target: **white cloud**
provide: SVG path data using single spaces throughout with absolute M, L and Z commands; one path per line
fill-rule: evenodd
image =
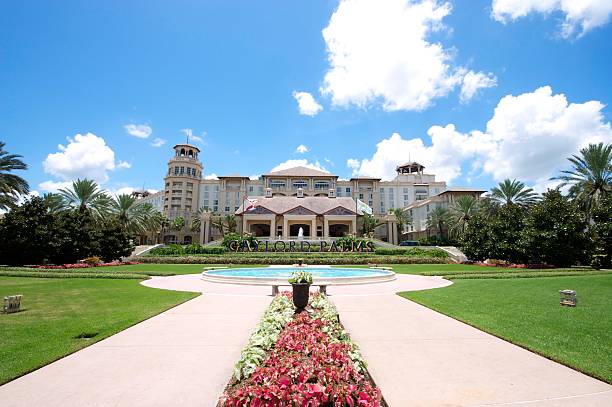
M 309 148 L 303 144 L 300 144 L 296 149 L 296 153 L 298 153 L 303 154 L 309 151 Z
M 119 161 L 117 164 L 117 168 L 122 169 L 127 169 L 131 168 L 132 164 L 125 161 Z
M 78 134 L 72 138 L 68 138 L 68 143 L 66 146 L 62 145 L 58 145 L 59 152 L 49 154 L 43 162 L 44 171 L 61 179 L 67 181 L 73 180 L 79 178 L 88 178 L 98 182 L 104 182 L 108 180 L 108 172 L 115 170 L 116 167 L 114 151 L 108 146 L 103 138 L 91 133 L 84 134 L 86 135 Z
M 463 78 L 460 91 L 460 101 L 464 103 L 468 101 L 473 98 L 480 89 L 488 88 L 496 86 L 497 82 L 497 78 L 491 74 L 485 74 L 481 72 L 476 73 L 472 71 L 468 71 Z
M 378 143 L 372 157 L 361 160 L 349 159 L 347 165 L 355 175 L 375 176 L 390 179 L 395 176 L 395 167 L 407 161 L 409 156 L 427 167 L 427 172 L 436 174 L 439 179 L 451 182 L 463 174 L 463 167 L 468 168 L 471 176 L 478 172 L 491 175 L 496 182 L 508 178 L 516 178 L 535 186 L 540 191 L 551 185 L 549 178 L 557 174 L 559 170 L 568 167 L 567 158 L 590 143 L 603 142 L 612 142 L 612 131 L 610 123 L 605 121 L 602 112 L 604 105 L 597 101 L 590 101 L 583 103 L 569 103 L 563 94 L 553 95 L 551 87 L 546 86 L 517 96 L 507 95 L 500 100 L 484 132 L 476 130 L 466 133 L 457 132 L 454 125 L 433 126 L 427 131 L 432 144 L 426 146 L 420 138 L 404 139 L 396 133 Z
M 609 21 L 612 14 L 612 2 L 609 0 L 493 0 L 492 5 L 492 15 L 495 20 L 505 23 L 510 21 L 514 21 L 531 13 L 538 13 L 548 15 L 554 12 L 561 12 L 566 17 L 561 25 L 561 35 L 567 38 L 576 34 L 580 36 L 595 28 L 605 25 Z
M 295 167 L 299 167 L 299 166 L 318 170 L 328 172 L 320 163 L 318 160 L 313 163 L 309 163 L 307 159 L 290 159 L 286 161 L 275 166 L 271 171 L 272 172 L 283 170 Z
M 347 107 L 352 105 L 363 108 L 380 103 L 385 111 L 405 110 L 423 110 L 430 106 L 435 99 L 445 96 L 464 82 L 463 78 L 468 74 L 479 75 L 471 71 L 452 65 L 452 50 L 447 49 L 440 43 L 430 42 L 430 34 L 445 29 L 442 20 L 451 13 L 451 3 L 434 0 L 411 1 L 407 0 L 342 0 L 322 33 L 327 46 L 329 69 L 325 76 L 321 93 L 331 96 L 333 105 Z M 486 78 L 491 75 L 478 73 Z
M 53 193 L 58 191 L 60 189 L 64 189 L 68 188 L 72 186 L 72 182 L 68 181 L 62 181 L 58 182 L 54 181 L 45 181 L 39 184 L 39 188 L 45 192 Z
M 186 135 L 188 139 L 188 141 L 194 141 L 200 143 L 204 143 L 204 138 L 207 134 L 208 133 L 204 132 L 199 136 L 193 134 L 193 130 L 189 128 L 179 130 Z
M 218 180 L 218 176 L 214 173 L 211 173 L 211 174 L 205 176 L 204 179 L 207 180 Z
M 260 176 L 255 174 L 254 175 L 250 175 L 249 178 L 251 180 L 259 180 Z
M 318 103 L 310 93 L 306 92 L 302 92 L 294 91 L 292 94 L 298 103 L 298 106 L 300 114 L 309 116 L 313 117 L 322 111 L 323 107 Z
M 139 138 L 148 138 L 152 133 L 152 129 L 149 125 L 141 124 L 128 124 L 124 126 L 127 133 L 132 136 Z
M 167 140 L 157 137 L 152 141 L 151 146 L 156 147 L 160 147 L 166 143 L 167 141 Z

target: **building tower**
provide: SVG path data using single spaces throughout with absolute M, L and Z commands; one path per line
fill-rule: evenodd
M 184 219 L 185 225 L 181 230 L 169 230 L 164 237 L 164 243 L 190 243 L 195 240 L 196 232 L 191 233 L 191 223 L 198 211 L 199 190 L 203 167 L 198 158 L 200 151 L 197 147 L 189 144 L 178 144 L 174 146 L 175 155 L 168 161 L 168 170 L 165 177 L 164 202 L 164 213 L 172 223 L 176 218 L 180 217 Z

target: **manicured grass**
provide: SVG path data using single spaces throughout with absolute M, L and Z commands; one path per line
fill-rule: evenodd
M 390 265 L 396 273 L 403 274 L 414 274 L 430 276 L 437 275 L 449 279 L 471 279 L 494 278 L 515 278 L 538 277 L 553 277 L 558 276 L 612 274 L 612 270 L 594 270 L 588 267 L 557 268 L 549 269 L 528 269 L 497 267 L 488 267 L 476 265 L 454 264 L 405 264 L 403 265 Z
M 456 280 L 453 285 L 441 289 L 399 293 L 404 297 L 469 324 L 612 384 L 612 275 L 583 276 L 513 279 Z M 576 308 L 559 306 L 559 293 L 560 289 L 573 289 L 577 291 L 578 304 Z
M 40 278 L 0 277 L 0 297 L 17 294 L 23 294 L 22 307 L 24 311 L 13 314 L 0 314 L 0 384 L 22 375 L 122 330 L 134 324 L 199 295 L 194 293 L 152 289 L 143 286 L 136 280 L 106 279 L 84 279 L 76 278 L 64 279 Z M 76 337 L 94 334 L 94 338 L 86 339 Z

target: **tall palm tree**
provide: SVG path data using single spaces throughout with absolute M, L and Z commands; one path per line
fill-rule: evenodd
M 211 211 L 206 207 L 202 206 L 198 210 L 196 214 L 196 217 L 193 218 L 191 222 L 191 230 L 194 232 L 199 232 L 201 228 L 201 219 L 203 214 Z
M 579 204 L 589 212 L 605 196 L 611 193 L 612 189 L 612 144 L 598 143 L 600 144 L 591 144 L 587 147 L 580 150 L 580 155 L 574 155 L 567 159 L 572 163 L 573 168 L 569 170 L 561 171 L 562 175 L 552 178 L 563 181 L 560 186 L 571 185 L 569 193 Z
M 95 181 L 87 179 L 78 179 L 72 183 L 72 188 L 60 189 L 59 193 L 65 201 L 67 207 L 77 210 L 82 213 L 86 212 L 90 212 L 94 218 L 100 220 L 107 214 L 112 204 L 112 200 L 104 191 L 100 190 L 98 185 Z
M 5 149 L 5 142 L 0 141 L 0 209 L 7 209 L 14 206 L 17 203 L 19 195 L 23 195 L 29 193 L 29 186 L 26 180 L 14 174 L 10 174 L 13 170 L 27 170 L 27 165 L 21 160 L 22 156 L 14 154 L 10 154 Z
M 224 237 L 226 233 L 236 233 L 237 224 L 236 217 L 233 215 L 228 214 L 228 215 L 216 217 L 211 222 L 212 226 L 216 227 L 219 231 L 222 237 Z
M 449 210 L 440 206 L 436 206 L 429 214 L 427 220 L 427 227 L 430 229 L 436 229 L 438 238 L 443 238 L 443 231 L 444 227 L 448 227 L 450 219 L 450 215 Z
M 57 213 L 63 211 L 65 208 L 65 203 L 63 198 L 61 195 L 54 193 L 47 193 L 42 196 L 44 202 L 47 206 L 49 213 Z
M 449 221 L 450 225 L 450 231 L 452 235 L 457 236 L 463 235 L 471 218 L 478 212 L 479 207 L 478 200 L 476 197 L 469 195 L 462 195 L 454 202 L 449 211 L 450 213 Z
M 412 222 L 412 218 L 408 212 L 402 208 L 395 208 L 391 210 L 391 214 L 395 215 L 397 230 L 398 241 L 401 241 L 401 237 L 404 230 L 404 226 Z
M 506 179 L 500 183 L 495 187 L 492 188 L 489 197 L 503 205 L 511 205 L 515 204 L 522 205 L 529 205 L 535 202 L 537 198 L 537 195 L 532 188 L 526 188 L 523 183 L 515 179 L 514 180 Z

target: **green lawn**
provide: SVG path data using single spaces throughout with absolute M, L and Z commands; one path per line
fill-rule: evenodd
M 453 285 L 440 289 L 400 293 L 400 295 L 543 355 L 612 384 L 612 275 L 601 275 L 539 278 L 456 280 Z M 573 289 L 577 291 L 578 304 L 576 308 L 559 306 L 559 293 L 560 289 Z
M 22 293 L 24 311 L 13 314 L 0 314 L 0 384 L 22 375 L 122 330 L 200 294 L 152 289 L 140 285 L 138 280 L 96 279 L 72 278 L 68 279 L 5 277 L 0 277 L 0 297 Z M 91 339 L 78 338 L 78 336 L 87 336 L 95 334 Z
M 514 278 L 537 277 L 550 277 L 575 275 L 579 276 L 586 275 L 612 274 L 612 270 L 594 270 L 588 267 L 557 268 L 549 269 L 527 269 L 496 267 L 488 267 L 476 265 L 454 264 L 403 264 L 401 265 L 391 265 L 395 272 L 401 274 L 414 274 L 430 276 L 437 275 L 449 279 L 471 279 L 494 278 Z

